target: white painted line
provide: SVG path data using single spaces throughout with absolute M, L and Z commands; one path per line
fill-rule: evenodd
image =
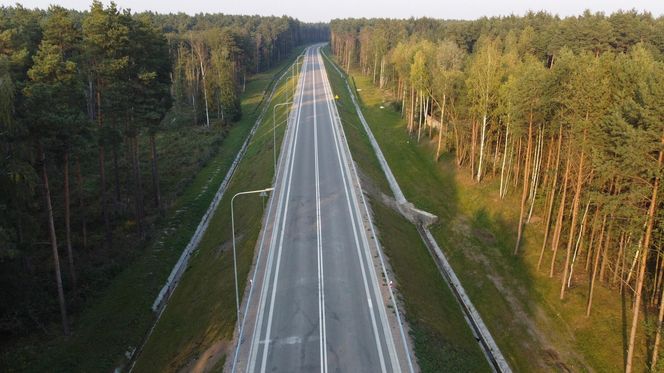
M 292 169 L 295 157 L 297 145 L 297 135 L 299 131 L 299 117 L 295 127 L 295 135 L 293 151 L 293 156 L 291 160 L 290 172 L 288 176 L 288 186 L 286 192 L 286 197 L 284 209 L 284 215 L 280 231 L 281 235 L 279 241 L 277 256 L 277 260 L 275 269 L 276 273 L 272 285 L 272 290 L 268 315 L 268 319 L 266 329 L 266 340 L 270 339 L 275 300 L 279 274 L 279 270 L 281 259 L 281 255 L 283 247 L 284 234 L 285 226 L 287 218 L 290 192 L 292 183 L 293 170 Z M 269 347 L 269 345 L 264 345 L 261 363 L 261 373 L 264 373 L 266 369 L 266 364 Z M 306 69 L 304 74 L 306 77 Z
M 285 177 L 281 177 L 282 183 L 279 189 L 279 204 L 276 211 L 271 234 L 271 238 L 269 248 L 270 251 L 265 269 L 264 280 L 261 287 L 258 316 L 255 321 L 252 342 L 250 346 L 249 359 L 250 364 L 248 370 L 253 372 L 254 368 L 257 342 L 261 334 L 262 322 L 264 313 L 265 305 L 269 283 L 273 266 L 274 251 L 273 249 L 275 245 L 277 232 L 277 228 L 281 218 L 282 208 L 284 201 Z M 289 146 L 286 150 L 280 154 L 279 167 L 280 174 L 288 173 L 288 167 L 292 152 L 294 132 L 293 126 L 286 128 L 285 139 L 285 143 Z M 291 112 L 290 120 L 297 120 L 299 113 L 299 104 L 295 113 Z M 302 86 L 302 78 L 298 85 L 298 92 L 301 92 Z M 280 178 L 275 177 L 275 182 Z
M 389 290 L 390 296 L 395 312 L 399 326 L 400 334 L 403 346 L 407 359 L 409 370 L 411 373 L 415 371 L 408 343 L 406 337 L 406 333 L 404 329 L 404 322 L 402 319 L 393 289 L 390 285 Z M 366 214 L 369 219 L 370 227 L 376 249 L 379 254 L 383 274 L 388 282 L 388 283 L 392 283 L 389 277 L 386 267 L 382 250 L 375 231 L 374 225 L 369 212 L 366 201 L 363 194 L 361 194 L 362 201 L 364 205 Z M 341 121 L 336 105 L 334 105 L 334 109 L 341 131 L 344 131 L 340 121 Z M 380 161 L 385 162 L 385 164 L 381 163 L 381 167 L 385 168 L 386 164 L 382 152 L 376 154 Z M 332 66 L 343 79 L 343 76 L 335 64 L 325 55 Z M 353 168 L 356 178 L 360 179 L 354 166 Z M 403 195 L 397 185 L 398 193 L 394 194 L 403 196 Z M 387 178 L 392 175 L 391 172 L 385 172 Z M 369 134 L 371 141 L 374 141 L 372 134 Z M 346 85 L 350 93 L 350 88 L 346 81 Z M 354 97 L 351 93 L 351 97 L 355 103 Z M 386 167 L 389 171 L 389 166 Z
M 319 326 L 320 364 L 322 373 L 327 373 L 327 345 L 326 340 L 325 317 L 324 285 L 323 268 L 322 237 L 321 218 L 320 195 L 319 165 L 318 148 L 318 133 L 317 128 L 318 124 L 316 110 L 317 106 L 316 87 L 316 74 L 312 72 L 313 92 L 313 105 L 314 153 L 315 175 L 316 211 L 317 235 L 317 250 L 318 272 L 318 294 L 319 316 Z
M 259 340 L 262 333 L 263 319 L 269 288 L 274 259 L 274 250 L 278 233 L 278 226 L 282 219 L 281 214 L 284 210 L 282 207 L 286 197 L 286 182 L 288 175 L 292 170 L 296 141 L 302 104 L 302 93 L 304 89 L 306 76 L 306 71 L 308 64 L 305 57 L 302 69 L 302 73 L 299 84 L 299 93 L 297 109 L 293 117 L 293 124 L 295 125 L 290 127 L 288 133 L 290 137 L 289 148 L 285 154 L 285 158 L 283 162 L 284 169 L 282 173 L 282 181 L 280 191 L 280 198 L 278 207 L 276 211 L 277 215 L 272 230 L 269 259 L 266 268 L 266 272 L 262 286 L 258 316 L 255 323 L 253 340 L 250 348 L 249 359 L 249 365 L 247 371 L 254 372 L 257 356 Z M 265 351 L 267 346 L 263 346 Z
M 284 198 L 285 177 L 279 190 L 279 200 L 272 229 L 269 249 L 268 262 L 266 265 L 266 270 L 261 287 L 259 302 L 259 309 L 258 316 L 255 321 L 252 342 L 250 346 L 249 357 L 249 364 L 248 371 L 254 371 L 255 355 L 257 350 L 258 340 L 260 336 L 267 293 L 266 289 L 269 283 L 271 276 L 273 259 L 274 255 L 275 236 L 278 224 L 280 220 Z M 281 154 L 279 165 L 282 165 L 281 160 L 285 158 L 283 162 L 283 167 L 278 167 L 282 174 L 288 172 L 288 162 L 293 144 L 292 140 L 293 136 L 293 131 L 290 126 L 285 134 L 285 140 L 287 140 L 288 150 Z M 299 114 L 296 112 L 295 117 Z M 278 180 L 277 176 L 274 181 Z
M 336 135 L 339 139 L 340 147 L 344 145 L 347 151 L 342 152 L 343 162 L 346 167 L 350 189 L 358 225 L 363 234 L 361 235 L 366 263 L 370 275 L 372 280 L 374 295 L 379 303 L 378 310 L 381 320 L 385 341 L 391 360 L 394 371 L 400 371 L 401 367 L 398 360 L 398 356 L 387 317 L 387 313 L 385 307 L 379 287 L 379 281 L 371 257 L 368 240 L 364 231 L 364 227 L 361 221 L 358 199 L 356 194 L 356 190 L 352 182 L 353 178 L 351 172 L 351 167 L 355 172 L 356 180 L 359 184 L 359 180 L 352 159 L 349 160 L 346 155 L 350 153 L 344 132 L 342 127 L 340 121 L 332 120 Z M 328 93 L 328 107 L 333 104 L 333 100 L 330 85 L 325 75 L 326 88 Z M 319 52 L 318 57 L 321 64 L 323 63 L 322 58 Z M 330 115 L 332 118 L 332 110 L 330 110 Z M 336 111 L 336 104 L 334 108 Z
M 334 139 L 336 152 L 342 178 L 348 210 L 351 220 L 356 249 L 360 263 L 361 271 L 365 293 L 368 299 L 368 306 L 370 310 L 374 338 L 379 357 L 382 372 L 386 372 L 385 360 L 384 357 L 378 331 L 375 313 L 371 304 L 370 295 L 365 267 L 362 263 L 363 263 L 357 229 L 356 219 L 351 206 L 351 202 L 349 190 L 349 186 L 346 179 L 346 170 L 344 167 L 344 162 L 341 157 L 338 136 L 334 135 Z M 336 134 L 334 123 L 331 112 L 328 111 L 330 118 L 333 131 Z M 322 75 L 322 70 L 320 70 Z

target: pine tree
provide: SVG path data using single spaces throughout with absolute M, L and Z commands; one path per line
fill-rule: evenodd
M 46 25 L 46 33 L 34 58 L 34 64 L 28 72 L 30 81 L 24 90 L 27 99 L 25 103 L 26 107 L 28 129 L 36 147 L 42 179 L 45 209 L 47 213 L 49 234 L 53 257 L 63 330 L 65 334 L 69 334 L 69 329 L 64 291 L 61 275 L 57 240 L 53 212 L 53 208 L 48 173 L 48 158 L 49 149 L 64 149 L 65 161 L 69 152 L 70 140 L 85 122 L 84 118 L 82 90 L 77 73 L 77 65 L 73 58 L 73 49 L 77 34 L 69 18 L 63 8 L 53 7 L 49 10 L 51 17 Z M 73 258 L 69 236 L 67 246 L 72 281 L 75 281 Z M 56 33 L 54 29 L 70 30 L 68 33 Z M 60 141 L 55 134 L 63 134 Z M 68 190 L 66 190 L 66 204 L 68 204 Z M 69 222 L 65 223 L 69 229 Z M 69 218 L 67 212 L 65 218 Z

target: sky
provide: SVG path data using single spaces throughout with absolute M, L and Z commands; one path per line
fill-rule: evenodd
M 326 22 L 335 18 L 356 18 L 367 17 L 396 18 L 425 17 L 448 19 L 475 19 L 483 16 L 522 15 L 530 10 L 537 11 L 542 10 L 562 16 L 577 15 L 587 9 L 609 13 L 619 10 L 627 10 L 650 11 L 655 17 L 664 15 L 664 0 L 637 0 L 633 1 L 599 0 L 497 0 L 493 1 L 469 0 L 330 0 L 323 1 L 279 0 L 114 0 L 119 7 L 137 12 L 149 10 L 161 13 L 182 12 L 192 14 L 201 12 L 233 14 L 288 15 L 306 22 Z M 49 4 L 56 4 L 68 8 L 83 10 L 88 9 L 93 0 L 18 0 L 26 8 L 47 8 Z M 15 4 L 16 0 L 0 0 L 0 4 L 7 6 Z M 110 0 L 102 0 L 107 5 Z

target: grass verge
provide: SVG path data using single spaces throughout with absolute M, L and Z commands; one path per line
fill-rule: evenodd
M 131 263 L 121 270 L 106 289 L 89 301 L 90 306 L 85 309 L 73 321 L 74 326 L 72 335 L 68 337 L 60 336 L 56 327 L 46 335 L 33 336 L 19 342 L 15 348 L 7 349 L 0 354 L 0 366 L 6 371 L 79 371 L 84 372 L 109 371 L 125 362 L 124 353 L 138 347 L 155 316 L 150 307 L 155 297 L 209 205 L 220 183 L 255 121 L 258 114 L 257 106 L 262 102 L 263 93 L 271 83 L 276 72 L 284 65 L 264 73 L 255 75 L 247 84 L 246 90 L 242 97 L 243 118 L 228 130 L 218 130 L 219 133 L 205 134 L 194 133 L 185 136 L 204 139 L 192 149 L 190 141 L 169 141 L 168 137 L 183 138 L 184 134 L 178 131 L 171 131 L 161 134 L 157 142 L 163 152 L 162 163 L 163 185 L 180 182 L 189 184 L 180 191 L 174 187 L 166 187 L 164 193 L 182 193 L 168 209 L 166 215 L 159 223 L 160 229 L 153 240 L 133 256 Z M 182 159 L 182 154 L 173 153 L 177 150 L 206 155 L 194 158 L 200 160 L 200 171 L 193 175 L 198 168 L 188 162 L 177 164 L 176 159 Z M 179 173 L 168 167 L 190 169 L 192 174 L 179 181 L 175 179 Z M 207 147 L 218 146 L 218 151 L 211 152 Z M 163 149 L 170 144 L 171 149 Z
M 520 256 L 513 256 L 518 215 L 518 195 L 514 191 L 502 202 L 498 196 L 498 180 L 489 176 L 480 184 L 474 183 L 467 171 L 457 169 L 452 155 L 444 155 L 437 163 L 434 159 L 435 143 L 424 136 L 420 144 L 407 135 L 406 124 L 398 112 L 390 108 L 390 93 L 375 88 L 369 77 L 353 73 L 352 78 L 359 91 L 363 112 L 406 197 L 418 207 L 438 215 L 441 221 L 430 229 L 448 257 L 457 274 L 514 371 L 588 371 L 617 372 L 623 370 L 631 299 L 622 299 L 618 293 L 603 286 L 597 286 L 591 318 L 585 318 L 585 305 L 588 288 L 587 277 L 582 265 L 577 266 L 573 285 L 564 301 L 559 301 L 560 275 L 556 274 L 553 280 L 548 277 L 548 264 L 552 258 L 547 250 L 542 271 L 535 269 L 542 241 L 542 223 L 536 207 L 532 222 L 526 230 L 524 248 Z M 645 370 L 647 324 L 639 329 L 636 369 Z M 336 93 L 341 95 L 346 90 L 337 83 Z M 349 111 L 350 103 L 340 102 Z M 393 267 L 400 262 L 392 259 Z M 408 292 L 403 291 L 407 303 Z M 416 352 L 417 348 L 417 332 L 415 332 Z
M 339 112 L 353 157 L 362 176 L 363 189 L 367 192 L 381 243 L 395 275 L 401 302 L 404 307 L 419 367 L 423 372 L 462 371 L 472 372 L 491 371 L 487 361 L 467 324 L 454 296 L 444 281 L 414 225 L 406 220 L 385 202 L 386 195 L 391 197 L 389 186 L 358 117 L 343 81 L 326 59 L 325 61 L 330 81 L 334 94 L 339 96 L 338 105 Z

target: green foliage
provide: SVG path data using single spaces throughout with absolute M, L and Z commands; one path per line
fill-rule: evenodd
M 300 43 L 326 39 L 329 28 L 323 24 L 305 24 L 288 17 L 229 16 L 218 14 L 199 15 L 140 13 L 95 1 L 85 13 L 52 6 L 46 10 L 28 10 L 19 5 L 0 8 L 0 273 L 0 334 L 14 340 L 45 332 L 47 342 L 54 340 L 52 324 L 58 319 L 53 277 L 53 259 L 45 244 L 52 241 L 45 223 L 48 212 L 42 194 L 40 178 L 43 169 L 37 151 L 43 149 L 51 193 L 56 238 L 59 248 L 66 302 L 72 315 L 74 333 L 81 332 L 84 342 L 77 341 L 74 350 L 94 336 L 95 329 L 78 320 L 81 313 L 97 305 L 97 297 L 150 244 L 160 223 L 187 185 L 216 153 L 224 136 L 243 118 L 251 118 L 255 103 L 242 102 L 243 94 L 248 93 L 254 74 L 280 64 Z M 203 88 L 208 92 L 214 125 L 220 124 L 208 133 L 190 125 L 201 123 Z M 192 49 L 192 42 L 200 42 L 206 76 L 205 86 L 201 81 L 201 65 Z M 247 127 L 243 126 L 223 155 L 230 159 Z M 77 274 L 79 284 L 75 285 L 72 274 Z M 148 290 L 141 297 L 153 297 Z
M 500 71 L 500 40 L 494 39 L 481 39 L 478 43 L 480 45 L 476 53 L 474 53 L 468 68 L 466 84 L 472 108 L 472 112 L 478 117 L 485 115 L 494 110 L 498 91 L 502 76 L 502 71 Z
M 657 328 L 644 326 L 655 324 L 660 305 L 662 262 L 662 191 L 664 128 L 664 77 L 662 55 L 662 17 L 655 19 L 650 13 L 618 12 L 608 16 L 588 11 L 577 17 L 558 18 L 544 13 L 464 21 L 422 19 L 398 20 L 336 20 L 331 23 L 331 48 L 343 67 L 352 72 L 355 67 L 387 94 L 380 102 L 398 100 L 412 137 L 412 120 L 424 114 L 429 138 L 422 141 L 418 127 L 417 139 L 401 139 L 406 143 L 437 143 L 435 160 L 453 157 L 459 170 L 470 171 L 478 184 L 485 174 L 487 179 L 478 187 L 485 191 L 500 182 L 499 196 L 493 200 L 482 199 L 485 211 L 510 210 L 514 194 L 522 195 L 517 234 L 521 238 L 542 234 L 544 242 L 524 243 L 524 262 L 534 256 L 538 271 L 547 265 L 553 279 L 546 282 L 546 303 L 559 310 L 570 302 L 569 312 L 585 316 L 586 309 L 604 320 L 622 312 L 625 319 L 632 318 L 639 321 L 622 326 L 625 335 L 635 332 L 636 338 L 649 340 L 640 346 L 623 340 L 623 350 L 636 353 L 641 365 L 645 349 L 653 349 Z M 416 191 L 409 196 L 435 211 L 449 206 L 449 201 L 434 201 L 428 193 L 448 186 L 429 184 L 415 171 L 430 164 L 430 157 L 412 157 L 406 166 L 407 150 L 402 148 L 393 167 L 412 170 L 405 183 Z M 593 291 L 639 298 L 644 312 L 606 304 L 605 297 L 593 304 Z M 389 66 L 368 58 L 377 48 L 373 38 L 388 46 Z M 510 237 L 512 222 L 497 222 L 494 234 Z M 600 370 L 608 366 L 596 362 L 597 357 L 611 354 L 582 349 Z M 387 84 L 375 82 L 375 69 L 388 70 Z M 595 341 L 601 339 L 581 327 L 577 332 L 582 338 Z M 442 96 L 448 99 L 443 126 L 436 126 L 436 119 L 443 116 Z M 508 306 L 486 311 L 500 319 Z M 646 263 L 643 277 L 636 272 L 639 262 Z M 439 105 L 420 106 L 433 97 Z M 496 264 L 515 260 L 495 256 Z M 376 123 L 393 123 L 378 117 Z M 448 154 L 438 155 L 442 145 Z M 645 283 L 644 292 L 634 291 Z M 462 269 L 473 258 L 461 262 Z M 470 231 L 466 236 L 483 236 Z M 507 241 L 500 248 L 515 244 Z

